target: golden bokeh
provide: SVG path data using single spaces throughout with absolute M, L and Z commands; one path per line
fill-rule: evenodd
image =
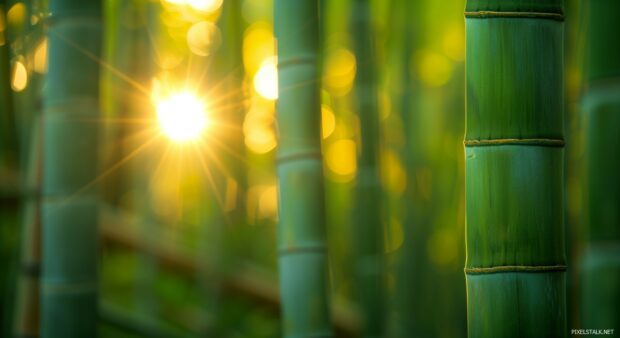
M 11 86 L 14 91 L 19 92 L 23 90 L 27 87 L 28 81 L 28 73 L 26 67 L 21 61 L 17 61 L 13 63 L 12 71 L 12 75 Z
M 400 159 L 393 150 L 387 149 L 381 154 L 381 179 L 382 185 L 386 191 L 395 195 L 400 196 L 404 193 L 407 183 L 407 175 Z
M 332 109 L 326 104 L 321 104 L 322 130 L 322 138 L 325 139 L 332 135 L 335 129 L 336 123 L 335 115 Z
M 464 61 L 465 57 L 465 43 L 464 28 L 462 23 L 453 23 L 446 28 L 446 31 L 442 41 L 442 46 L 444 51 L 448 57 L 455 61 L 460 62 Z
M 430 87 L 438 87 L 444 85 L 451 79 L 453 71 L 453 66 L 450 60 L 445 55 L 427 50 L 418 53 L 414 59 L 414 64 L 421 81 L 426 85 Z
M 257 72 L 263 62 L 268 59 L 275 56 L 275 40 L 273 36 L 273 30 L 270 23 L 260 21 L 254 23 L 247 28 L 244 34 L 243 45 L 243 61 L 247 73 L 251 75 Z
M 276 100 L 278 97 L 278 84 L 277 61 L 277 57 L 269 57 L 263 61 L 260 67 L 256 73 L 253 81 L 254 87 L 258 94 L 264 98 L 268 100 Z
M 47 57 L 48 43 L 46 37 L 40 41 L 35 50 L 34 57 L 34 71 L 38 73 L 43 74 L 47 72 Z
M 245 117 L 243 125 L 244 139 L 247 148 L 253 152 L 259 154 L 264 154 L 273 150 L 277 145 L 276 137 L 273 125 L 274 125 L 274 110 L 273 105 L 262 103 L 256 103 L 248 112 Z
M 26 6 L 22 2 L 18 2 L 11 6 L 6 15 L 7 17 L 8 24 L 14 26 L 18 26 L 22 24 L 26 20 L 27 10 Z
M 218 27 L 214 24 L 208 21 L 199 21 L 191 26 L 187 31 L 186 38 L 188 47 L 192 53 L 201 56 L 206 56 L 219 47 L 221 43 L 221 33 Z
M 329 176 L 336 181 L 345 182 L 350 181 L 354 178 L 357 168 L 356 157 L 357 148 L 356 144 L 353 140 L 347 139 L 340 139 L 328 145 L 325 152 L 325 161 L 330 173 L 335 174 Z
M 352 52 L 345 48 L 336 48 L 329 52 L 326 57 L 325 64 L 325 73 L 323 79 L 323 84 L 333 96 L 342 96 L 348 94 L 352 88 L 356 72 L 356 58 Z
M 277 189 L 275 184 L 269 186 L 263 190 L 260 196 L 258 203 L 258 214 L 260 218 L 276 218 L 277 214 L 278 207 L 277 198 Z

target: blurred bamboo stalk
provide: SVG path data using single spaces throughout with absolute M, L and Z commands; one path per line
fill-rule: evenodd
M 385 297 L 384 286 L 384 232 L 382 214 L 382 194 L 379 171 L 380 155 L 380 132 L 376 89 L 377 79 L 375 73 L 377 64 L 374 49 L 374 34 L 371 21 L 370 0 L 354 0 L 352 10 L 352 34 L 354 38 L 354 51 L 356 56 L 357 70 L 355 80 L 355 101 L 360 123 L 361 137 L 361 151 L 357 160 L 358 173 L 355 189 L 355 204 L 354 215 L 356 227 L 354 238 L 356 250 L 356 293 L 363 315 L 362 337 L 382 337 L 384 333 L 384 301 Z
M 49 67 L 43 99 L 43 136 L 42 229 L 43 233 L 42 250 L 41 311 L 41 335 L 48 338 L 59 337 L 93 337 L 97 336 L 98 242 L 98 211 L 100 200 L 97 191 L 91 184 L 98 174 L 99 123 L 91 121 L 99 118 L 99 67 L 101 43 L 101 0 L 50 0 L 49 5 L 51 16 L 47 19 L 49 48 Z
M 321 147 L 321 122 L 319 84 L 319 2 L 315 0 L 275 0 L 274 5 L 274 30 L 277 41 L 278 69 L 278 89 L 277 116 L 279 144 L 277 166 L 279 211 L 278 243 L 283 332 L 283 337 L 333 337 L 329 311 L 329 290 L 327 280 L 327 251 L 325 235 L 324 187 Z
M 16 337 L 38 337 L 40 325 L 40 290 L 41 254 L 41 207 L 40 203 L 41 165 L 41 123 L 39 115 L 33 122 L 33 129 L 31 133 L 30 152 L 30 158 L 27 162 L 27 167 L 25 171 L 23 194 L 23 200 L 21 220 L 22 230 L 20 264 L 15 308 L 14 333 Z
M 565 278 L 566 264 L 564 239 L 563 184 L 563 3 L 559 0 L 547 0 L 529 4 L 519 0 L 503 1 L 469 0 L 466 7 L 467 126 L 465 140 L 466 166 L 467 254 L 466 264 L 468 329 L 468 337 L 566 337 Z
M 41 12 L 41 1 L 31 0 L 29 1 L 13 3 L 11 9 L 14 16 L 8 20 L 12 22 L 7 29 L 6 47 L 10 45 L 16 66 L 21 63 L 26 71 L 21 74 L 16 70 L 13 74 L 12 83 L 15 87 L 11 97 L 7 99 L 14 115 L 13 127 L 19 141 L 13 145 L 13 151 L 16 155 L 20 174 L 16 181 L 16 196 L 20 197 L 21 206 L 14 206 L 15 211 L 20 210 L 20 217 L 13 223 L 21 225 L 20 249 L 16 251 L 17 264 L 16 275 L 10 282 L 14 286 L 15 294 L 11 299 L 10 309 L 14 311 L 10 329 L 11 335 L 37 337 L 39 332 L 39 286 L 40 264 L 40 211 L 41 141 L 40 110 L 41 77 L 45 67 L 44 62 L 36 58 L 37 52 L 45 54 L 42 26 L 38 16 Z M 21 19 L 15 23 L 16 17 Z M 14 14 L 20 12 L 24 15 Z
M 12 90 L 10 41 L 9 26 L 5 15 L 8 10 L 7 2 L 3 0 L 0 4 L 0 259 L 5 266 L 0 273 L 0 336 L 9 335 L 12 329 L 13 281 L 15 272 L 14 265 L 14 253 L 16 244 L 18 199 L 19 199 L 18 150 L 17 124 Z
M 0 23 L 3 23 L 0 27 L 0 79 L 1 83 L 0 90 L 0 119 L 0 168 L 1 172 L 8 171 L 12 168 L 15 169 L 18 158 L 18 141 L 16 124 L 11 86 L 11 61 L 10 44 L 6 16 L 7 7 L 6 0 L 0 1 Z
M 618 35 L 620 24 L 617 15 L 620 11 L 620 2 L 613 0 L 590 0 L 584 2 L 586 19 L 585 40 L 588 46 L 585 64 L 585 90 L 582 99 L 582 105 L 586 127 L 586 183 L 588 202 L 586 207 L 588 231 L 585 252 L 582 258 L 580 271 L 582 287 L 581 302 L 581 327 L 607 329 L 620 327 L 620 241 L 620 176 L 617 171 L 620 164 L 620 85 L 620 42 Z

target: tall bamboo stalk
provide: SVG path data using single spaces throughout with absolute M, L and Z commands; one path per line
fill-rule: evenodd
M 43 99 L 43 152 L 42 217 L 43 239 L 42 246 L 43 268 L 41 287 L 41 304 L 42 310 L 41 331 L 42 337 L 96 337 L 97 301 L 97 250 L 98 242 L 97 219 L 99 199 L 96 190 L 89 185 L 97 175 L 98 149 L 98 125 L 95 121 L 99 114 L 99 65 L 96 61 L 100 55 L 101 35 L 101 2 L 97 0 L 50 0 L 49 5 L 51 16 L 48 20 L 49 67 Z
M 566 263 L 564 239 L 563 212 L 563 4 L 561 0 L 530 2 L 520 0 L 504 1 L 469 0 L 466 7 L 467 53 L 467 123 L 465 143 L 466 163 L 467 257 L 466 265 L 468 328 L 468 337 L 566 337 L 565 280 Z
M 30 158 L 26 164 L 25 176 L 23 180 L 24 184 L 24 194 L 21 219 L 22 233 L 20 253 L 20 264 L 16 296 L 14 325 L 13 332 L 16 337 L 38 337 L 40 324 L 40 292 L 39 288 L 41 265 L 41 215 L 39 190 L 41 181 L 41 124 L 40 116 L 36 116 L 33 122 L 29 154 Z
M 375 66 L 376 62 L 373 47 L 374 40 L 371 25 L 371 17 L 370 4 L 368 0 L 357 0 L 353 2 L 352 13 L 352 30 L 354 38 L 354 49 L 358 65 L 355 81 L 355 97 L 360 124 L 361 134 L 361 152 L 358 158 L 358 173 L 355 190 L 355 216 L 356 222 L 355 241 L 357 245 L 357 297 L 362 309 L 362 336 L 367 337 L 379 337 L 383 335 L 384 328 L 383 255 L 383 227 L 381 213 L 381 188 L 379 176 L 379 117 L 377 104 Z
M 231 220 L 233 224 L 242 224 L 246 222 L 246 216 L 245 197 L 247 188 L 246 169 L 245 162 L 241 159 L 245 158 L 245 145 L 243 141 L 243 124 L 245 108 L 243 85 L 244 70 L 242 60 L 242 50 L 243 28 L 241 11 L 242 3 L 238 0 L 224 1 L 221 17 L 218 24 L 222 34 L 222 44 L 214 56 L 214 65 L 213 70 L 217 79 L 216 86 L 222 90 L 216 94 L 215 99 L 222 97 L 227 99 L 219 99 L 216 109 L 219 116 L 219 120 L 223 120 L 225 129 L 218 135 L 226 148 L 226 151 L 219 151 L 218 155 L 222 160 L 232 179 L 229 184 L 234 184 L 235 189 L 230 189 L 234 196 L 225 197 L 233 202 L 227 215 Z
M 10 334 L 12 318 L 11 307 L 13 288 L 13 279 L 14 271 L 13 267 L 17 228 L 16 226 L 18 193 L 17 158 L 18 143 L 16 135 L 17 127 L 11 87 L 11 66 L 10 39 L 6 17 L 6 1 L 0 1 L 0 260 L 6 264 L 0 273 L 0 336 Z
M 10 44 L 8 40 L 6 13 L 7 8 L 5 0 L 0 1 L 0 81 L 2 81 L 0 88 L 0 116 L 0 172 L 3 172 L 9 168 L 15 167 L 17 160 L 17 141 L 15 116 L 13 112 L 13 101 L 11 87 L 11 61 Z
M 283 330 L 284 337 L 332 337 L 332 330 L 330 322 L 327 277 L 327 254 L 324 219 L 324 185 L 321 156 L 319 77 L 319 4 L 317 0 L 275 0 L 274 27 L 277 42 L 279 99 L 277 103 L 277 116 L 279 143 L 277 166 L 279 209 L 278 241 Z
M 31 66 L 42 60 L 35 60 L 35 56 L 43 40 L 43 24 L 41 20 L 31 22 L 27 20 L 28 31 L 22 36 L 21 49 L 14 52 L 25 54 L 26 62 L 29 66 L 28 79 L 28 85 L 23 92 L 16 111 L 21 116 L 20 145 L 20 157 L 22 202 L 20 219 L 21 231 L 20 266 L 18 270 L 16 296 L 14 307 L 13 334 L 17 337 L 35 337 L 39 336 L 40 318 L 40 289 L 41 219 L 40 200 L 42 148 L 41 121 L 41 96 L 43 75 L 38 73 L 44 69 Z M 37 19 L 43 11 L 43 2 L 38 0 L 27 1 L 28 12 Z
M 586 40 L 588 44 L 586 62 L 586 88 L 582 103 L 586 121 L 587 191 L 588 198 L 587 211 L 587 219 L 589 234 L 585 254 L 581 263 L 582 297 L 581 311 L 582 315 L 581 327 L 606 329 L 620 327 L 620 257 L 620 177 L 617 172 L 620 161 L 620 136 L 618 132 L 620 125 L 620 44 L 617 33 L 620 29 L 620 23 L 617 18 L 620 8 L 620 2 L 612 0 L 591 0 L 584 3 L 588 26 Z

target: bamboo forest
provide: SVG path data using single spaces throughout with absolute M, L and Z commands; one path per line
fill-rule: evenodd
M 620 337 L 620 0 L 0 0 L 0 338 L 198 338 L 439 338 Z

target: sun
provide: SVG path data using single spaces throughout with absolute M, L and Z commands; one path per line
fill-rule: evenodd
M 169 96 L 163 99 L 157 101 L 156 108 L 158 121 L 162 132 L 172 140 L 181 143 L 197 139 L 208 126 L 208 120 L 205 103 L 190 92 L 181 92 Z

